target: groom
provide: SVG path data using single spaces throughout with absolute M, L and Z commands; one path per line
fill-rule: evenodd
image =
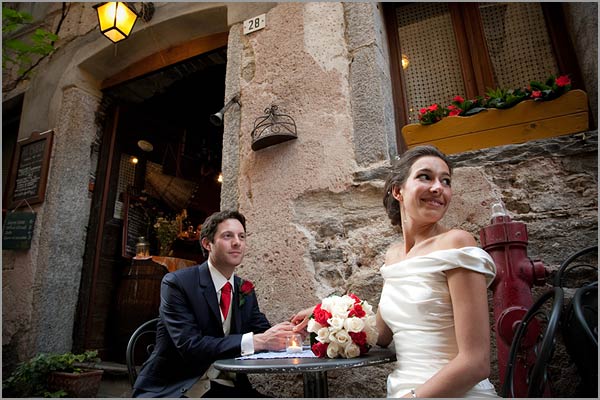
M 203 224 L 200 238 L 203 252 L 208 252 L 208 260 L 200 265 L 178 270 L 164 276 L 161 287 L 160 320 L 158 324 L 155 349 L 144 364 L 134 385 L 133 397 L 265 397 L 253 389 L 245 375 L 219 372 L 212 365 L 215 360 L 252 354 L 262 350 L 281 350 L 285 348 L 285 340 L 295 325 L 285 321 L 272 327 L 259 308 L 252 283 L 235 276 L 235 269 L 242 261 L 246 246 L 245 216 L 236 211 L 222 211 L 210 215 Z

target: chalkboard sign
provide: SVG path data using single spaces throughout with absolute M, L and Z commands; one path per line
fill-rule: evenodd
M 3 228 L 3 232 L 2 243 L 3 249 L 25 250 L 30 248 L 37 213 L 33 212 L 11 212 L 6 215 Z
M 131 258 L 135 256 L 135 246 L 140 236 L 145 236 L 148 241 L 148 231 L 151 223 L 150 218 L 142 202 L 136 200 L 136 198 L 126 194 L 125 197 L 125 205 L 122 246 L 122 257 Z
M 15 150 L 12 161 L 7 190 L 8 196 L 7 200 L 8 208 L 13 208 L 25 203 L 24 199 L 30 204 L 40 203 L 44 201 L 53 135 L 53 131 L 41 132 L 33 132 L 29 139 L 18 141 Z

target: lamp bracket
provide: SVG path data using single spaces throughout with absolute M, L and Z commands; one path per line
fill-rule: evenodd
M 264 110 L 264 115 L 255 119 L 254 128 L 251 133 L 252 141 L 252 148 L 254 151 L 293 139 L 297 139 L 297 129 L 295 121 L 291 116 L 278 112 L 278 105 L 272 105 Z

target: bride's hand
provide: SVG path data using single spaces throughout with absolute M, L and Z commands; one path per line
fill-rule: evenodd
M 300 311 L 293 316 L 292 316 L 290 320 L 292 324 L 297 325 L 293 329 L 294 332 L 298 332 L 304 330 L 308 324 L 309 319 L 313 312 L 314 307 L 310 307 Z

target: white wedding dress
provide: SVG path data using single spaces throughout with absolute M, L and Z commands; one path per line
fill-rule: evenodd
M 454 358 L 457 352 L 452 306 L 445 271 L 457 268 L 465 268 L 485 274 L 488 288 L 495 276 L 496 270 L 494 262 L 487 252 L 477 247 L 463 247 L 465 248 L 435 251 L 427 255 L 414 257 L 388 266 L 384 265 L 381 270 L 384 281 L 379 307 L 381 316 L 393 333 L 393 340 L 397 358 L 397 368 L 388 376 L 387 387 L 388 397 L 400 397 L 421 385 Z M 494 387 L 489 380 L 485 379 L 469 390 L 463 397 L 497 397 Z

